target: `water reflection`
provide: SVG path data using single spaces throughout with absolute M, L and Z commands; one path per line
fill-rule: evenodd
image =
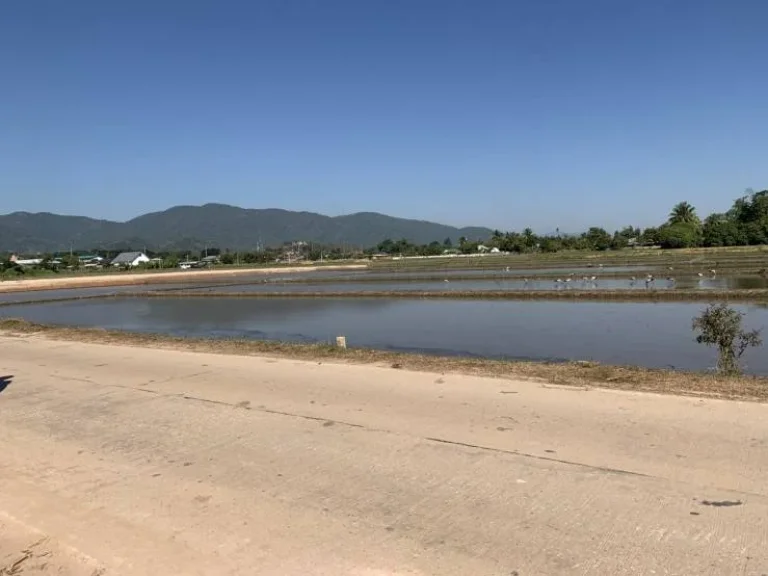
M 700 303 L 536 302 L 358 299 L 250 299 L 222 298 L 130 299 L 79 301 L 11 307 L 0 310 L 6 317 L 22 317 L 37 322 L 88 326 L 192 336 L 215 336 L 302 341 L 332 341 L 339 333 L 347 336 L 350 345 L 395 350 L 407 350 L 490 357 L 546 360 L 585 359 L 608 363 L 704 370 L 714 366 L 715 352 L 695 343 L 690 320 L 704 308 Z M 768 327 L 768 308 L 757 306 L 737 306 L 746 313 L 746 328 Z M 757 349 L 745 353 L 748 371 L 768 375 L 768 356 Z

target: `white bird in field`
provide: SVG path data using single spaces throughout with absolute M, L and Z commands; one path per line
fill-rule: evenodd
M 697 274 L 698 277 L 703 277 L 703 273 L 700 272 L 698 273 Z
M 444 279 L 445 284 L 446 283 L 449 283 L 449 280 L 448 279 Z
M 672 265 L 671 267 L 670 265 L 667 269 L 670 271 L 674 270 L 673 269 Z
M 648 288 L 654 283 L 655 279 L 652 275 L 649 274 L 646 279 L 645 282 L 646 288 Z
M 710 272 L 714 277 L 716 275 L 716 271 L 715 269 L 711 269 Z

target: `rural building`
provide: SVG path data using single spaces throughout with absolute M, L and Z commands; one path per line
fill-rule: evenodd
M 81 265 L 85 268 L 101 268 L 104 263 L 104 258 L 96 255 L 85 255 L 78 257 Z
M 43 262 L 43 258 L 25 259 L 19 259 L 17 255 L 13 254 L 10 258 L 10 262 L 14 263 L 20 266 L 34 266 L 39 265 Z
M 143 263 L 149 262 L 151 260 L 142 252 L 124 252 L 117 255 L 111 262 L 112 266 L 121 267 L 133 267 Z
M 78 259 L 81 264 L 97 264 L 102 262 L 103 258 L 97 255 L 91 254 L 86 255 L 78 255 Z

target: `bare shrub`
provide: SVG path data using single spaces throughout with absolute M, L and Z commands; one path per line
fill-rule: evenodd
M 717 369 L 719 373 L 732 375 L 741 373 L 740 359 L 747 348 L 760 346 L 762 342 L 759 330 L 745 331 L 742 327 L 743 313 L 730 307 L 725 303 L 709 305 L 701 315 L 693 319 L 692 329 L 699 332 L 695 340 L 699 343 L 717 347 L 718 353 Z

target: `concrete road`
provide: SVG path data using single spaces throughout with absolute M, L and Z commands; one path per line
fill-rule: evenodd
M 439 575 L 768 575 L 768 405 L 556 387 L 529 382 L 412 372 L 373 366 L 352 366 L 50 341 L 40 337 L 0 337 L 0 445 L 0 573 L 16 561 L 18 574 L 47 573 L 81 575 L 349 575 L 372 576 Z

